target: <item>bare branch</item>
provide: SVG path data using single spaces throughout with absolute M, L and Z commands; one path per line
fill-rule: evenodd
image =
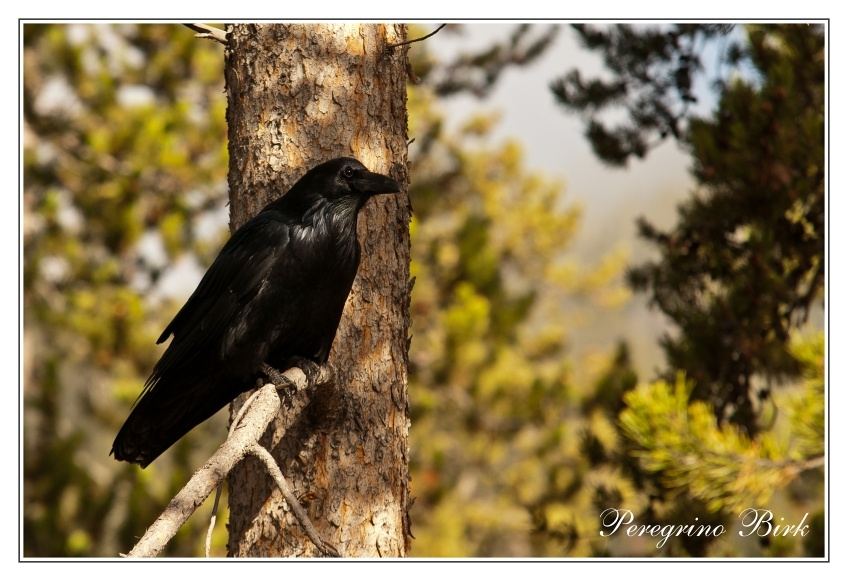
M 130 557 L 152 557 L 157 555 L 180 528 L 246 454 L 250 446 L 262 436 L 279 409 L 280 399 L 273 385 L 269 383 L 262 388 L 249 413 L 245 417 L 240 430 L 235 431 L 232 437 L 227 439 L 213 456 L 195 473 L 187 484 L 173 499 L 128 555 Z
M 247 451 L 263 462 L 266 468 L 280 489 L 284 498 L 288 502 L 289 506 L 297 519 L 315 545 L 326 554 L 333 557 L 342 557 L 337 549 L 322 539 L 320 535 L 311 522 L 308 516 L 291 490 L 273 456 L 264 448 L 257 443 L 253 443 Z
M 413 43 L 422 41 L 433 36 L 446 26 L 447 23 L 444 23 L 431 33 L 419 38 L 399 43 L 394 44 L 390 44 L 385 48 L 392 48 Z
M 183 25 L 198 33 L 194 38 L 207 38 L 225 45 L 228 43 L 225 30 L 216 28 L 200 23 L 183 23 Z
M 237 413 L 231 424 L 228 434 L 228 438 L 232 437 L 233 433 L 238 427 L 245 414 L 250 408 L 254 400 L 258 398 L 261 393 L 261 389 L 259 389 L 250 396 L 244 403 Z M 274 389 L 278 389 L 276 385 Z
M 217 513 L 223 485 L 221 482 L 217 488 L 215 499 L 210 520 L 210 524 L 208 528 L 205 544 L 205 553 L 206 559 L 210 557 L 212 537 L 217 518 Z
M 823 455 L 797 460 L 789 460 L 782 462 L 772 462 L 770 467 L 775 467 L 788 469 L 796 474 L 809 470 L 822 467 L 825 465 L 825 456 Z
M 185 486 L 173 499 L 128 555 L 128 557 L 153 557 L 160 553 L 167 543 L 235 466 L 248 454 L 256 454 L 254 447 L 280 410 L 281 402 L 274 384 L 267 384 L 249 398 L 250 405 L 244 405 L 235 419 L 241 419 L 231 430 L 228 438 L 208 461 L 196 472 Z M 310 386 L 303 372 L 298 368 L 291 368 L 283 374 L 290 383 L 281 387 L 288 390 L 293 384 L 297 390 L 287 400 L 284 424 L 289 426 L 308 404 L 317 388 L 330 384 L 333 380 L 333 372 L 327 367 L 322 367 L 314 385 Z M 338 552 L 320 538 L 308 519 L 303 520 L 295 507 L 299 508 L 304 518 L 305 513 L 296 500 L 290 504 L 294 513 L 314 542 L 313 533 L 320 540 L 315 543 L 326 554 L 338 556 Z M 276 475 L 272 473 L 272 477 L 277 481 Z

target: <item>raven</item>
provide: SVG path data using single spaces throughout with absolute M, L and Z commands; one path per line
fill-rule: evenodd
M 356 236 L 358 212 L 374 194 L 400 192 L 400 185 L 393 179 L 367 170 L 363 164 L 352 158 L 339 158 L 320 164 L 306 173 L 286 194 L 272 202 L 233 234 L 200 282 L 196 290 L 157 340 L 160 344 L 173 334 L 173 339 L 151 373 L 131 413 L 117 435 L 110 452 L 116 459 L 147 466 L 191 429 L 214 414 L 241 393 L 255 387 L 265 365 L 284 370 L 292 360 L 304 359 L 320 365 L 326 362 L 360 261 L 360 246 Z

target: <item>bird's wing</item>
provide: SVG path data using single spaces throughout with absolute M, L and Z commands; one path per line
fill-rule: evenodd
M 159 338 L 160 344 L 173 334 L 172 341 L 156 365 L 130 415 L 118 434 L 112 450 L 117 459 L 140 463 L 144 467 L 196 425 L 208 418 L 246 388 L 232 374 L 238 358 L 231 356 L 233 329 L 245 328 L 244 319 L 251 310 L 263 311 L 263 305 L 253 304 L 273 269 L 288 270 L 291 255 L 289 226 L 271 214 L 260 214 L 236 232 L 207 271 L 195 291 Z M 236 332 L 235 341 L 241 337 Z
M 232 343 L 232 329 L 238 326 L 239 315 L 260 290 L 273 269 L 284 268 L 290 239 L 289 226 L 268 213 L 257 216 L 239 229 L 227 243 L 202 279 L 195 291 L 164 331 L 157 342 L 161 343 L 173 334 L 175 338 L 155 367 L 147 384 L 152 384 L 179 364 L 191 360 L 196 354 L 215 355 L 223 359 L 226 355 L 226 345 Z

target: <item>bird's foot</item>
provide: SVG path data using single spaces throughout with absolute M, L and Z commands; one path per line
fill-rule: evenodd
M 283 404 L 287 407 L 291 407 L 292 403 L 291 396 L 296 389 L 296 384 L 291 381 L 278 370 L 263 362 L 261 369 L 271 383 L 272 382 L 283 400 Z
M 261 371 L 266 376 L 269 381 L 279 388 L 284 387 L 295 387 L 295 384 L 286 377 L 278 370 L 267 364 L 263 363 L 261 367 Z
M 314 388 L 320 375 L 321 367 L 313 361 L 299 356 L 293 356 L 288 360 L 287 365 L 290 367 L 297 367 L 302 370 L 307 380 L 309 388 Z

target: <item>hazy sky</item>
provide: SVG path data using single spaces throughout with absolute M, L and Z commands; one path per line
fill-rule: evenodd
M 502 111 L 502 120 L 494 134 L 497 139 L 512 137 L 520 140 L 526 151 L 526 166 L 561 178 L 566 182 L 565 200 L 578 201 L 584 208 L 582 225 L 571 254 L 588 265 L 616 247 L 626 246 L 636 263 L 650 256 L 650 247 L 636 238 L 635 218 L 644 215 L 661 228 L 670 228 L 676 222 L 676 205 L 691 193 L 694 183 L 688 173 L 690 158 L 671 141 L 650 152 L 645 160 L 633 160 L 627 169 L 612 169 L 599 162 L 583 134 L 584 128 L 579 117 L 565 112 L 556 102 L 548 87 L 552 80 L 576 66 L 589 79 L 603 73 L 602 60 L 579 46 L 571 28 L 564 24 L 555 42 L 539 60 L 529 66 L 512 68 L 502 75 L 495 90 L 484 100 L 465 95 L 444 99 L 440 104 L 448 113 L 450 123 L 457 124 L 481 107 Z M 581 327 L 572 332 L 573 352 L 576 357 L 586 351 L 609 347 L 619 338 L 629 339 L 634 361 L 642 379 L 650 379 L 656 366 L 662 365 L 662 354 L 655 341 L 665 327 L 663 316 L 646 308 L 646 295 L 635 295 L 630 304 L 615 313 L 598 312 Z M 460 53 L 491 45 L 493 41 L 507 39 L 515 24 L 466 24 L 462 35 L 442 31 L 426 41 L 429 49 L 446 62 Z M 716 100 L 702 81 L 695 88 L 702 111 L 708 111 Z M 715 50 L 705 57 L 707 67 L 714 70 Z M 539 24 L 540 32 L 548 24 Z

